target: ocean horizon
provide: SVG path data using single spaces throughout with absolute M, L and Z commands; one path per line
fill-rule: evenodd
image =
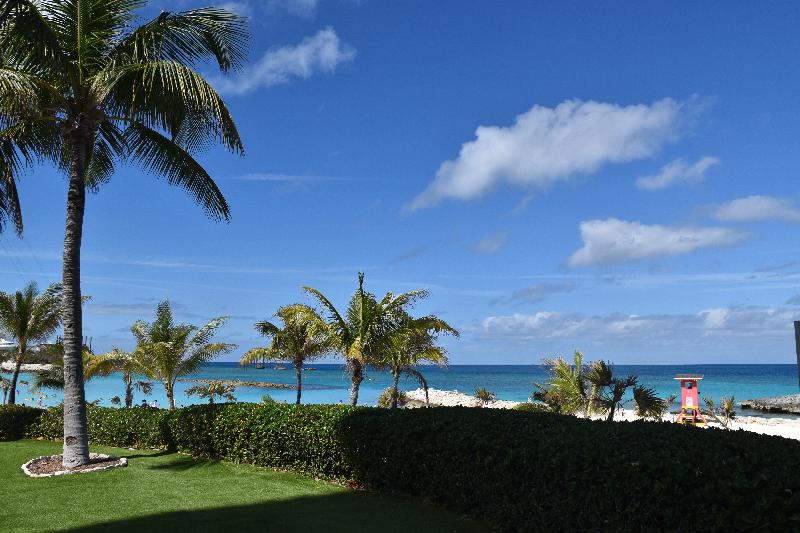
M 614 365 L 615 376 L 637 375 L 640 383 L 655 390 L 659 396 L 679 395 L 679 387 L 674 378 L 677 373 L 696 373 L 705 375 L 699 386 L 701 397 L 712 396 L 716 401 L 723 396 L 733 396 L 738 401 L 749 399 L 800 393 L 797 364 L 759 364 L 623 365 Z M 483 387 L 495 393 L 499 400 L 527 401 L 535 388 L 534 383 L 543 383 L 549 377 L 542 365 L 453 365 L 442 367 L 425 365 L 420 367 L 431 388 L 473 394 L 476 388 Z M 303 377 L 302 403 L 348 403 L 350 380 L 342 363 L 307 364 Z M 287 363 L 282 370 L 270 363 L 263 369 L 241 366 L 236 362 L 211 362 L 184 379 L 233 380 L 294 385 L 295 370 Z M 112 405 L 111 399 L 115 396 L 124 397 L 124 385 L 120 374 L 112 374 L 108 377 L 94 378 L 86 383 L 86 401 L 98 401 L 100 405 Z M 30 389 L 33 376 L 28 372 L 20 376 L 19 404 L 49 406 L 62 402 L 62 392 L 47 389 L 37 392 Z M 391 384 L 388 372 L 368 369 L 360 390 L 359 405 L 374 405 L 381 392 Z M 263 394 L 268 394 L 278 401 L 294 402 L 296 390 L 238 386 L 234 394 L 238 402 L 260 402 Z M 175 400 L 177 406 L 204 403 L 200 398 L 187 396 L 184 391 L 196 383 L 179 381 L 176 386 Z M 167 405 L 163 387 L 154 382 L 153 393 L 147 397 L 135 391 L 135 403 L 157 401 L 162 408 Z M 404 377 L 401 381 L 401 390 L 412 390 L 419 387 L 418 382 Z

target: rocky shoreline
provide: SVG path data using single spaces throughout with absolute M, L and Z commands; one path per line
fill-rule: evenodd
M 220 382 L 226 385 L 230 385 L 236 387 L 249 387 L 273 389 L 296 389 L 296 385 L 291 384 L 275 383 L 238 380 L 221 380 L 199 379 L 180 379 L 179 382 L 196 383 L 203 383 Z
M 52 364 L 24 364 L 20 367 L 22 372 L 44 372 L 48 371 L 52 369 Z M 13 372 L 16 364 L 12 361 L 6 361 L 1 363 L 0 364 L 0 370 L 7 372 Z
M 431 406 L 453 406 L 476 407 L 499 408 L 511 409 L 520 403 L 506 400 L 497 400 L 485 403 L 470 395 L 456 391 L 429 389 L 429 400 Z M 411 406 L 421 406 L 425 404 L 425 394 L 423 389 L 420 388 L 416 390 L 405 392 Z
M 775 413 L 800 414 L 800 394 L 791 395 L 776 397 L 772 397 L 742 401 L 740 405 L 743 408 Z

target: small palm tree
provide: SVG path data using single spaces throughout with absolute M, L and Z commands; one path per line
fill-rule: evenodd
M 284 326 L 280 327 L 268 321 L 261 321 L 255 324 L 255 329 L 261 334 L 272 339 L 270 346 L 251 349 L 240 359 L 240 364 L 245 365 L 258 362 L 277 361 L 286 361 L 292 363 L 296 371 L 296 404 L 301 404 L 302 388 L 302 377 L 303 365 L 307 362 L 320 358 L 330 351 L 330 346 L 328 340 L 324 334 L 324 324 L 314 324 L 313 320 L 316 315 L 312 309 L 302 304 L 296 304 L 280 308 L 275 314 L 282 320 Z
M 587 379 L 596 392 L 593 399 L 600 411 L 606 413 L 607 421 L 612 421 L 616 410 L 621 406 L 625 394 L 629 388 L 634 388 L 634 401 L 637 406 L 637 412 L 647 416 L 652 416 L 654 412 L 663 413 L 666 407 L 666 402 L 656 396 L 654 390 L 643 386 L 639 385 L 637 376 L 631 375 L 621 378 L 613 377 L 613 366 L 601 360 L 591 364 Z
M 391 340 L 391 335 L 403 326 L 403 319 L 408 309 L 418 300 L 427 296 L 427 290 L 415 290 L 395 295 L 389 292 L 380 301 L 371 293 L 364 290 L 364 273 L 358 273 L 359 286 L 351 298 L 346 312 L 343 316 L 323 293 L 311 287 L 304 287 L 305 291 L 314 298 L 325 309 L 326 317 L 322 318 L 313 308 L 298 311 L 298 319 L 304 320 L 318 330 L 314 332 L 323 334 L 329 347 L 344 356 L 351 379 L 350 405 L 357 405 L 360 386 L 367 366 L 380 361 L 380 354 L 385 353 Z
M 574 414 L 581 412 L 585 415 L 591 415 L 594 392 L 586 377 L 589 369 L 583 362 L 583 354 L 576 350 L 573 356 L 573 365 L 562 357 L 550 358 L 543 361 L 550 374 L 550 379 L 543 384 L 539 383 L 534 384 L 537 390 L 533 394 L 533 399 L 547 404 L 551 410 L 563 414 Z
M 208 398 L 209 404 L 215 404 L 215 398 L 223 398 L 230 402 L 235 402 L 236 399 L 233 393 L 235 392 L 235 386 L 215 380 L 203 385 L 197 385 L 189 388 L 184 392 L 188 396 L 197 395 L 202 399 Z
M 147 0 L 0 0 L 0 230 L 5 222 L 11 222 L 19 234 L 23 230 L 17 183 L 26 166 L 46 161 L 67 175 L 66 218 L 62 269 L 66 382 L 65 392 L 63 466 L 70 468 L 89 463 L 88 440 L 81 359 L 82 325 L 80 275 L 80 254 L 87 189 L 96 190 L 111 178 L 118 164 L 129 161 L 187 191 L 214 219 L 229 220 L 231 211 L 220 190 L 194 156 L 217 142 L 233 153 L 243 154 L 243 145 L 225 102 L 199 72 L 213 62 L 223 73 L 239 67 L 245 59 L 248 35 L 244 18 L 222 9 L 204 8 L 177 13 L 163 12 L 140 27 L 131 25 Z
M 408 316 L 404 318 L 402 326 L 391 334 L 385 350 L 374 365 L 378 368 L 387 368 L 392 376 L 392 389 L 391 408 L 398 408 L 399 391 L 398 386 L 400 377 L 404 373 L 419 382 L 425 393 L 426 405 L 429 405 L 428 390 L 428 383 L 417 366 L 423 363 L 430 363 L 443 366 L 448 364 L 447 354 L 445 349 L 435 344 L 439 334 L 450 334 L 457 337 L 459 333 L 446 322 L 434 316 L 428 316 L 420 318 L 412 318 Z
M 170 410 L 175 410 L 174 387 L 178 378 L 195 372 L 201 365 L 235 349 L 236 345 L 232 344 L 210 342 L 218 328 L 227 321 L 227 317 L 215 318 L 200 328 L 189 324 L 175 324 L 169 300 L 164 300 L 157 305 L 155 321 L 149 324 L 140 320 L 133 324 L 131 330 L 138 343 L 133 356 L 140 361 L 141 367 L 147 377 L 161 382 L 164 387 Z
M 146 375 L 147 371 L 146 363 L 139 354 L 124 352 L 114 347 L 110 353 L 95 356 L 90 359 L 84 375 L 87 380 L 97 375 L 106 376 L 114 372 L 121 372 L 125 387 L 125 407 L 129 408 L 133 406 L 135 388 L 147 395 L 152 389 L 152 385 L 147 381 L 134 379 L 136 375 Z
M 62 317 L 61 308 L 61 286 L 57 284 L 50 285 L 45 291 L 40 293 L 35 282 L 31 282 L 23 290 L 10 294 L 0 291 L 0 331 L 4 331 L 17 342 L 17 352 L 14 359 L 15 363 L 9 387 L 8 404 L 14 404 L 16 400 L 16 386 L 21 367 L 28 353 L 29 347 L 35 343 L 42 342 L 55 333 L 60 325 Z

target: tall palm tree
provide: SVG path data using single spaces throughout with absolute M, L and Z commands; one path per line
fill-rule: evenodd
M 292 363 L 296 371 L 296 385 L 297 389 L 296 404 L 301 404 L 302 386 L 302 373 L 304 363 L 322 357 L 331 350 L 330 345 L 323 332 L 323 327 L 314 327 L 313 323 L 303 318 L 314 316 L 314 310 L 302 304 L 281 307 L 275 314 L 280 318 L 284 324 L 282 328 L 268 321 L 261 321 L 255 324 L 255 329 L 261 334 L 271 338 L 270 346 L 251 349 L 241 358 L 240 364 L 245 365 L 257 362 L 268 361 L 286 361 Z
M 213 61 L 223 73 L 239 67 L 244 61 L 248 36 L 245 19 L 223 9 L 205 8 L 176 13 L 164 12 L 139 27 L 132 26 L 137 10 L 147 5 L 145 0 L 0 0 L 0 224 L 9 222 L 22 233 L 22 218 L 16 184 L 25 166 L 44 161 L 54 165 L 68 176 L 63 262 L 63 289 L 65 368 L 63 465 L 69 469 L 89 462 L 88 443 L 81 358 L 82 328 L 80 264 L 86 189 L 96 190 L 112 177 L 116 165 L 127 160 L 187 191 L 211 218 L 229 220 L 229 206 L 215 183 L 193 155 L 216 142 L 235 153 L 243 154 L 241 139 L 223 100 L 197 69 Z
M 235 349 L 236 345 L 232 344 L 210 342 L 218 328 L 227 321 L 227 317 L 215 318 L 202 327 L 186 324 L 175 324 L 169 301 L 165 300 L 157 305 L 155 322 L 149 323 L 139 320 L 130 328 L 137 342 L 134 357 L 138 359 L 147 377 L 162 382 L 167 397 L 170 411 L 175 409 L 174 394 L 174 387 L 178 378 L 193 373 L 203 364 Z
M 114 372 L 121 372 L 125 386 L 125 406 L 129 408 L 133 406 L 134 388 L 148 394 L 151 387 L 149 382 L 135 379 L 136 375 L 146 375 L 148 371 L 146 363 L 139 353 L 124 352 L 114 347 L 110 353 L 94 356 L 90 359 L 85 371 L 85 376 L 87 380 L 95 376 L 107 376 Z
M 306 320 L 318 332 L 324 335 L 331 349 L 342 354 L 346 361 L 347 369 L 351 376 L 350 405 L 357 405 L 360 385 L 364 378 L 366 366 L 379 360 L 379 354 L 384 353 L 390 340 L 390 334 L 401 328 L 408 309 L 418 300 L 427 296 L 427 290 L 415 290 L 395 295 L 389 291 L 380 301 L 372 294 L 364 290 L 364 273 L 358 273 L 359 285 L 357 290 L 352 296 L 344 317 L 323 293 L 313 287 L 302 287 L 324 308 L 326 315 L 323 319 L 312 307 L 296 308 L 296 320 Z
M 0 331 L 4 331 L 17 342 L 17 352 L 15 358 L 15 364 L 9 386 L 8 404 L 14 404 L 16 400 L 16 387 L 21 367 L 28 353 L 28 349 L 32 344 L 44 341 L 56 332 L 61 323 L 62 316 L 61 309 L 61 286 L 57 284 L 50 285 L 45 291 L 40 293 L 36 282 L 30 282 L 24 289 L 11 294 L 0 292 Z
M 384 352 L 376 363 L 376 367 L 388 369 L 393 379 L 392 388 L 391 408 L 397 408 L 399 396 L 398 382 L 402 374 L 406 374 L 419 382 L 425 393 L 426 405 L 428 404 L 428 384 L 417 365 L 424 363 L 430 363 L 444 366 L 448 364 L 447 354 L 445 349 L 435 344 L 439 334 L 450 334 L 458 337 L 459 333 L 446 322 L 434 316 L 415 318 L 409 316 L 404 321 L 403 325 L 392 334 Z

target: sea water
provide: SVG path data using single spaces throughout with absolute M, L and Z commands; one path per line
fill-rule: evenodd
M 799 393 L 797 365 L 753 365 L 614 365 L 614 376 L 636 375 L 642 384 L 655 390 L 659 396 L 680 395 L 678 382 L 674 378 L 677 373 L 695 373 L 705 375 L 699 386 L 701 397 L 711 396 L 718 402 L 722 396 L 733 396 L 738 400 Z M 446 368 L 427 366 L 419 367 L 431 388 L 458 391 L 471 395 L 479 386 L 496 393 L 498 399 L 520 401 L 529 399 L 537 383 L 544 383 L 548 377 L 546 369 L 538 365 L 452 365 Z M 350 380 L 342 364 L 310 364 L 303 373 L 302 403 L 348 403 Z M 296 379 L 294 368 L 287 364 L 283 370 L 271 364 L 262 369 L 241 366 L 237 363 L 218 362 L 207 364 L 187 379 L 234 380 L 294 384 Z M 94 378 L 86 383 L 87 401 L 98 401 L 100 405 L 111 405 L 111 397 L 124 398 L 124 385 L 121 374 L 112 374 L 108 377 Z M 62 402 L 62 392 L 46 389 L 31 391 L 32 375 L 22 373 L 18 387 L 18 404 L 50 406 Z M 359 404 L 374 406 L 379 395 L 391 382 L 389 373 L 368 369 L 359 393 Z M 278 401 L 294 402 L 297 391 L 289 389 L 273 389 L 238 386 L 234 393 L 237 401 L 259 402 L 264 394 L 268 394 Z M 185 390 L 198 383 L 179 381 L 176 385 L 175 401 L 178 406 L 204 402 L 198 398 L 186 396 Z M 135 403 L 157 401 L 162 408 L 167 405 L 163 387 L 154 382 L 153 393 L 147 397 L 135 391 Z M 418 382 L 403 377 L 400 388 L 410 390 L 420 387 Z

